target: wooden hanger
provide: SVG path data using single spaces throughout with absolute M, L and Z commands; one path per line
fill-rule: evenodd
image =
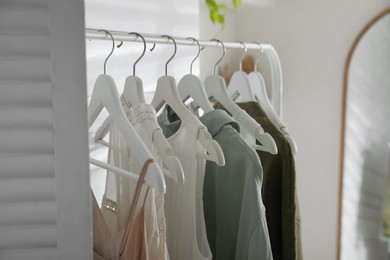
M 228 86 L 227 91 L 230 97 L 231 95 L 237 92 L 239 96 L 239 101 L 243 102 L 254 101 L 255 101 L 255 96 L 252 89 L 249 79 L 248 75 L 243 71 L 242 70 L 242 62 L 247 52 L 247 50 L 246 46 L 243 42 L 239 41 L 244 47 L 244 54 L 240 59 L 239 67 L 239 71 L 234 72 Z

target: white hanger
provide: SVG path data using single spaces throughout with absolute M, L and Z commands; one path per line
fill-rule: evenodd
M 280 119 L 282 119 L 282 109 L 283 87 L 281 65 L 278 55 L 273 46 L 269 45 L 264 48 L 264 50 L 269 62 L 271 71 L 272 93 L 272 99 L 271 103 L 276 113 L 279 115 Z
M 124 88 L 123 92 L 123 96 L 130 107 L 130 105 L 134 106 L 140 104 L 146 103 L 144 95 L 143 85 L 142 81 L 139 77 L 135 75 L 136 66 L 139 61 L 144 57 L 146 50 L 146 42 L 144 38 L 141 34 L 134 32 L 130 32 L 129 35 L 133 34 L 142 39 L 144 47 L 141 56 L 134 62 L 133 67 L 133 75 L 128 76 L 126 79 Z
M 165 35 L 160 37 L 166 37 L 173 41 L 175 49 L 173 54 L 170 58 L 165 65 L 165 75 L 160 77 L 158 80 L 155 93 L 153 99 L 151 103 L 154 108 L 158 111 L 162 108 L 165 103 L 169 105 L 181 119 L 186 117 L 191 114 L 182 102 L 180 97 L 178 93 L 175 79 L 171 76 L 167 76 L 167 69 L 168 63 L 172 60 L 175 55 L 177 50 L 177 46 L 175 41 L 172 37 Z
M 194 37 L 189 37 L 186 39 L 191 39 L 195 41 L 198 46 L 198 51 L 197 55 L 191 63 L 190 68 L 190 74 L 185 75 L 178 83 L 178 91 L 182 101 L 184 102 L 188 100 L 190 97 L 197 102 L 197 103 L 204 112 L 209 112 L 214 110 L 208 98 L 203 84 L 201 80 L 196 76 L 192 74 L 192 66 L 195 61 L 199 56 L 201 49 L 199 42 Z
M 113 45 L 110 53 L 104 63 L 104 74 L 99 75 L 95 83 L 88 109 L 88 116 L 89 128 L 92 125 L 104 107 L 105 107 L 109 114 L 112 121 L 116 125 L 123 136 L 131 147 L 136 148 L 134 154 L 137 160 L 142 164 L 149 159 L 153 159 L 153 157 L 132 126 L 128 121 L 120 102 L 116 86 L 114 80 L 108 75 L 106 75 L 106 64 L 108 59 L 113 53 L 115 45 L 113 36 L 107 31 L 104 31 L 111 37 Z M 149 167 L 145 180 L 146 184 L 156 189 L 157 191 L 165 193 L 165 182 L 160 168 L 154 161 Z M 119 174 L 124 175 L 134 180 L 138 180 L 138 175 L 99 161 L 91 158 L 89 162 L 98 166 Z
M 296 143 L 289 133 L 286 125 L 282 121 L 281 119 L 275 111 L 268 97 L 265 81 L 263 77 L 257 70 L 257 64 L 261 57 L 261 54 L 256 60 L 254 66 L 254 71 L 249 74 L 249 78 L 256 98 L 257 98 L 260 105 L 265 111 L 267 115 L 275 126 L 279 129 L 288 141 L 294 154 L 297 152 L 297 147 Z M 261 53 L 263 53 L 263 50 L 258 42 L 257 44 L 261 47 Z
M 155 121 L 147 120 L 145 123 L 145 131 L 150 131 L 149 136 L 152 136 L 153 144 L 162 158 L 165 166 L 162 170 L 164 174 L 172 179 L 177 183 L 180 184 L 184 183 L 184 173 L 180 161 L 175 155 L 171 146 L 163 134 L 161 129 Z M 143 36 L 138 33 L 133 32 L 128 34 L 134 34 L 141 38 L 144 44 L 144 48 L 142 54 L 133 64 L 133 75 L 127 77 L 122 96 L 127 107 L 133 107 L 140 104 L 146 104 L 145 100 L 142 80 L 135 75 L 136 64 L 142 59 L 146 51 L 146 42 Z M 102 140 L 108 132 L 111 121 L 108 117 L 95 135 L 95 141 L 98 141 L 102 144 L 107 145 L 107 143 Z
M 239 71 L 234 72 L 228 86 L 227 91 L 230 97 L 231 95 L 237 92 L 239 95 L 237 101 L 246 102 L 251 101 L 255 101 L 255 96 L 252 90 L 248 75 L 243 71 L 242 70 L 242 62 L 247 52 L 247 50 L 246 46 L 243 42 L 239 41 L 244 47 L 244 55 L 241 57 L 239 65 Z
M 139 60 L 144 56 L 146 47 L 146 42 L 144 42 L 144 50 L 140 57 L 134 62 L 133 67 L 133 75 L 126 78 L 124 90 L 123 95 L 126 101 L 134 105 L 137 105 L 142 103 L 146 103 L 143 90 L 143 85 L 142 81 L 139 77 L 135 75 L 135 67 Z M 108 146 L 108 143 L 104 142 L 103 139 L 108 133 L 111 122 L 110 118 L 107 118 L 103 123 L 98 129 L 96 133 L 94 138 L 95 142 L 98 142 L 104 145 Z M 145 39 L 142 37 L 143 41 Z
M 155 94 L 151 103 L 156 110 L 159 111 L 165 103 L 169 105 L 182 120 L 189 116 L 193 116 L 191 113 L 183 103 L 179 95 L 176 85 L 175 79 L 171 76 L 167 76 L 167 69 L 168 63 L 172 60 L 176 53 L 177 49 L 176 41 L 172 37 L 167 35 L 160 36 L 162 37 L 166 37 L 174 42 L 174 53 L 166 63 L 165 66 L 165 75 L 159 78 L 157 83 L 156 90 Z M 200 128 L 198 135 L 198 140 L 203 146 L 206 150 L 208 154 L 200 155 L 204 159 L 216 162 L 218 166 L 223 166 L 225 163 L 223 152 L 219 144 L 215 141 L 207 130 L 207 128 Z
M 221 62 L 225 55 L 226 49 L 223 43 L 218 40 L 214 40 L 222 44 L 223 48 L 223 55 L 219 61 L 215 64 L 214 69 L 214 75 L 206 77 L 204 84 L 209 98 L 213 97 L 227 109 L 228 112 L 234 116 L 239 116 L 246 122 L 240 126 L 245 129 L 246 129 L 253 139 L 260 141 L 261 145 L 252 144 L 254 149 L 259 150 L 270 152 L 272 154 L 277 154 L 277 147 L 275 142 L 273 138 L 269 134 L 264 132 L 263 128 L 252 118 L 235 103 L 229 96 L 226 90 L 224 79 L 216 74 L 217 65 Z

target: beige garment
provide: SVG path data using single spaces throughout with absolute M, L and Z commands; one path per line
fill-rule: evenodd
M 105 193 L 103 197 L 102 206 L 101 210 L 111 232 L 116 233 L 126 225 L 126 220 L 135 188 L 135 182 L 126 177 L 109 172 L 107 174 Z M 169 260 L 169 257 L 166 242 L 166 229 L 164 207 L 164 195 L 151 188 L 148 193 L 145 205 L 145 213 L 146 236 L 148 244 L 148 254 L 151 259 L 156 260 Z M 137 132 L 144 143 L 152 153 L 155 162 L 162 166 L 162 159 L 155 148 L 154 141 L 154 133 L 161 130 L 156 120 L 156 113 L 153 107 L 148 104 L 142 104 L 129 108 L 122 98 L 122 104 L 127 117 Z M 131 149 L 114 124 L 110 126 L 110 148 L 108 156 L 108 162 L 113 165 L 125 170 L 132 172 L 139 172 L 141 167 Z M 141 194 L 144 194 L 145 189 L 142 189 Z
M 173 260 L 212 260 L 212 253 L 207 238 L 203 207 L 203 186 L 205 171 L 206 161 L 197 155 L 205 153 L 205 149 L 198 140 L 198 136 L 200 129 L 207 129 L 197 117 L 191 114 L 182 120 L 180 125 L 173 130 L 170 126 L 178 122 L 173 122 L 165 115 L 169 114 L 166 111 L 157 118 L 163 130 L 165 136 L 169 136 L 167 139 L 181 163 L 185 177 L 185 182 L 179 186 L 170 179 L 166 179 L 165 207 L 167 230 L 167 242 L 170 258 Z
M 148 167 L 153 160 L 149 159 L 144 164 L 141 171 L 129 212 L 127 225 L 118 232 L 112 235 L 106 223 L 93 194 L 93 240 L 94 260 L 148 260 L 148 247 L 146 237 L 144 214 L 145 201 L 148 190 L 146 192 L 142 207 L 139 212 L 135 214 L 142 187 Z

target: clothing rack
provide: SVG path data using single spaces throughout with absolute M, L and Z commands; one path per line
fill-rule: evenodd
M 260 50 L 273 49 L 273 47 L 269 44 L 246 43 L 234 42 L 223 42 L 223 43 L 227 49 L 244 49 L 244 44 L 247 49 Z M 126 41 L 139 42 L 143 42 L 140 38 L 135 35 L 129 35 L 128 32 L 117 31 L 107 30 L 112 34 L 115 40 Z M 172 44 L 172 41 L 167 38 L 161 36 L 156 34 L 148 34 L 140 33 L 145 39 L 146 43 Z M 92 39 L 111 40 L 109 36 L 101 29 L 86 29 L 86 35 L 88 39 Z M 185 37 L 180 37 L 170 36 L 175 39 L 177 45 L 190 46 L 197 46 L 196 42 L 191 39 L 185 39 Z M 217 41 L 213 41 L 198 40 L 201 47 L 222 47 Z
M 226 49 L 237 49 L 258 50 L 262 50 L 266 55 L 270 64 L 272 81 L 272 103 L 276 111 L 282 119 L 282 90 L 283 92 L 281 65 L 277 52 L 271 44 L 260 44 L 252 42 L 248 43 L 243 43 L 238 41 L 236 42 L 223 42 Z M 141 38 L 129 32 L 111 30 L 87 28 L 85 31 L 86 33 L 86 39 L 95 40 L 111 40 L 110 36 L 105 31 L 110 32 L 114 39 L 118 41 L 142 42 Z M 160 35 L 154 34 L 140 33 L 144 38 L 147 43 L 164 44 L 173 44 L 173 42 L 169 39 Z M 175 39 L 176 45 L 189 46 L 197 46 L 197 44 L 194 40 L 183 37 L 170 36 Z M 216 41 L 208 40 L 198 40 L 201 47 L 209 47 L 220 48 L 223 46 Z

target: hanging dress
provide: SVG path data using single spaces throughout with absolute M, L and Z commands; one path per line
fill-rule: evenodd
M 131 203 L 130 211 L 127 220 L 127 224 L 123 229 L 112 235 L 105 221 L 101 211 L 98 205 L 95 197 L 92 192 L 93 206 L 93 242 L 94 260 L 149 260 L 147 248 L 148 248 L 146 237 L 144 213 L 145 200 L 149 189 L 148 187 L 141 208 L 136 215 L 136 209 L 140 196 L 142 185 L 144 181 L 148 166 L 154 161 L 149 158 L 144 164 L 140 173 L 133 199 Z
M 106 182 L 106 187 L 101 210 L 111 232 L 116 232 L 124 227 L 129 210 L 135 187 L 135 182 L 126 177 L 110 172 L 108 172 Z M 148 244 L 148 253 L 150 258 L 154 260 L 169 260 L 168 250 L 166 243 L 166 227 L 164 209 L 164 194 L 150 188 L 146 198 L 145 209 L 145 214 L 146 236 Z M 153 132 L 161 130 L 157 122 L 155 109 L 150 104 L 140 104 L 130 108 L 125 103 L 123 97 L 121 97 L 122 105 L 129 121 L 135 129 L 144 143 L 152 153 L 155 161 L 162 167 L 162 160 L 154 147 Z M 110 146 L 108 162 L 113 165 L 132 172 L 139 172 L 140 166 L 128 144 L 121 135 L 115 125 L 111 125 L 110 132 Z M 145 127 L 152 127 L 154 129 L 145 129 Z M 141 193 L 146 192 L 143 188 Z
M 198 134 L 200 129 L 207 129 L 196 116 L 190 114 L 179 123 L 170 121 L 165 109 L 157 119 L 167 139 L 181 163 L 185 177 L 185 181 L 183 185 L 178 185 L 168 178 L 166 181 L 167 190 L 165 196 L 165 210 L 167 222 L 167 241 L 170 258 L 173 260 L 212 260 L 212 253 L 207 238 L 203 207 L 203 185 L 206 161 L 198 157 L 198 153 L 205 153 L 205 150 L 198 140 Z

